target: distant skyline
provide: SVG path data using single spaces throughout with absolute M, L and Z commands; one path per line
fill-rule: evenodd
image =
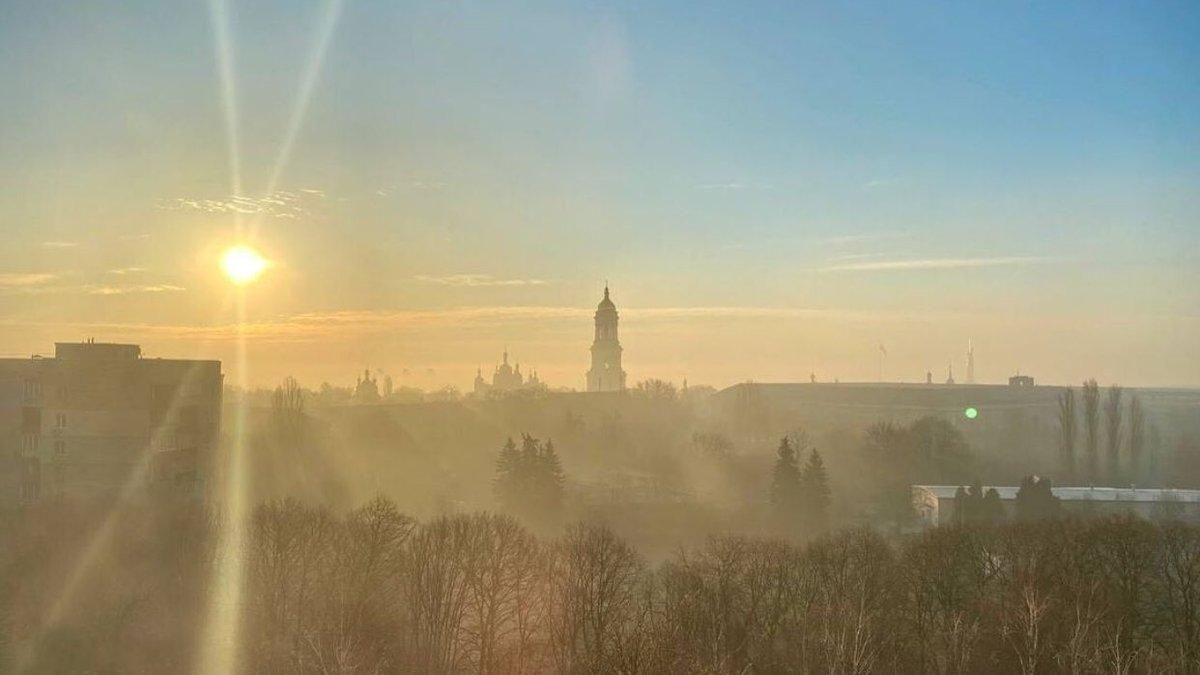
M 724 386 L 741 381 L 874 380 L 886 344 L 885 380 L 942 382 L 949 359 L 961 379 L 972 340 L 979 382 L 1001 382 L 1019 370 L 1049 384 L 1077 383 L 1086 377 L 1135 386 L 1200 386 L 1200 42 L 1200 4 L 1066 2 L 998 7 L 879 2 L 852 5 L 621 3 L 608 7 L 557 4 L 326 2 L 111 2 L 58 11 L 44 3 L 0 3 L 0 185 L 0 355 L 50 353 L 56 340 L 138 342 L 149 356 L 233 359 L 236 316 L 218 257 L 245 238 L 271 260 L 265 276 L 248 290 L 249 382 L 268 387 L 290 373 L 306 384 L 348 383 L 366 367 L 387 371 L 399 385 L 470 387 L 476 368 L 493 366 L 504 349 L 552 386 L 584 388 L 594 309 L 607 278 L 618 306 L 629 383 L 651 377 Z

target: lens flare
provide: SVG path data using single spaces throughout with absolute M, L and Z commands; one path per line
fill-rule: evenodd
M 978 415 L 978 410 L 974 407 L 967 407 L 964 412 L 964 416 L 969 419 L 975 419 Z
M 221 266 L 225 274 L 235 284 L 241 286 L 249 284 L 258 278 L 267 266 L 267 261 L 255 250 L 247 246 L 240 245 L 229 249 L 222 255 Z

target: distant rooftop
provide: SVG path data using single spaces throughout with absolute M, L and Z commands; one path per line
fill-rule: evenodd
M 83 342 L 55 342 L 55 359 L 72 360 L 85 358 L 96 359 L 108 359 L 119 360 L 138 359 L 142 355 L 140 346 L 133 344 L 105 343 L 98 343 L 90 340 Z

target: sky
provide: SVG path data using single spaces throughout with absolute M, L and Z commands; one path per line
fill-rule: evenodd
M 306 384 L 348 384 L 365 368 L 388 374 L 400 385 L 469 388 L 477 367 L 488 373 L 504 351 L 553 386 L 583 388 L 595 306 L 607 281 L 618 306 L 629 381 L 653 377 L 721 387 L 743 381 L 875 380 L 912 381 L 963 375 L 968 342 L 974 345 L 979 381 L 999 382 L 1020 371 L 1048 383 L 1076 383 L 1087 377 L 1134 386 L 1200 386 L 1200 5 L 1193 2 L 560 3 L 313 1 L 96 1 L 80 4 L 0 1 L 0 357 L 52 352 L 55 340 L 139 342 L 148 356 L 222 358 L 230 375 L 239 331 L 236 293 L 245 292 L 246 382 L 267 387 L 292 374 Z M 247 241 L 272 263 L 257 283 L 236 292 L 217 265 L 223 250 Z

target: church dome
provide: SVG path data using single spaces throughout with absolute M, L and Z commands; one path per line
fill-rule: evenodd
M 606 284 L 604 291 L 604 296 L 602 300 L 598 305 L 597 310 L 616 310 L 615 304 L 610 299 L 608 286 Z

